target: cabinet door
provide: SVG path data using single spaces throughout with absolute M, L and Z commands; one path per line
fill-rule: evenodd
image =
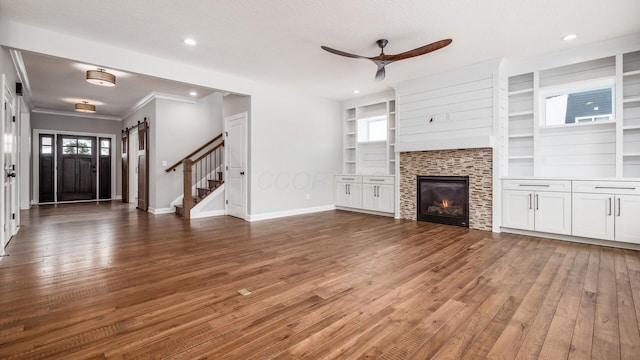
M 349 192 L 349 199 L 350 207 L 358 208 L 362 208 L 363 204 L 363 188 L 361 183 L 350 183 Z
M 530 230 L 534 230 L 533 192 L 527 191 L 503 190 L 503 217 L 502 226 L 517 229 Z
M 615 240 L 619 241 L 635 243 L 640 243 L 640 196 L 630 195 L 616 195 L 614 207 L 615 217 Z
M 609 240 L 614 240 L 614 195 L 607 194 L 583 193 L 573 193 L 572 204 L 573 204 L 572 219 L 572 235 Z
M 571 235 L 571 216 L 572 212 L 571 201 L 571 193 L 559 192 L 534 192 L 535 218 L 535 231 Z
M 394 185 L 378 185 L 378 211 L 385 212 L 394 212 Z
M 346 207 L 350 206 L 350 198 L 348 193 L 348 189 L 349 183 L 341 182 L 336 182 L 336 198 L 335 200 L 336 206 L 346 206 Z
M 362 209 L 372 210 L 376 211 L 378 208 L 377 188 L 378 185 L 370 184 L 362 184 Z

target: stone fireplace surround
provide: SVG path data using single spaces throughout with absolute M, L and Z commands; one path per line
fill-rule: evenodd
M 432 176 L 469 176 L 469 228 L 488 231 L 492 231 L 492 180 L 493 176 L 492 163 L 492 148 L 475 148 L 471 149 L 441 150 L 405 152 L 400 153 L 400 218 L 405 219 L 416 220 L 417 204 L 417 175 Z

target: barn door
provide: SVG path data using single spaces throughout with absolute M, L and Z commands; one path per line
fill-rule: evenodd
M 148 165 L 149 161 L 148 152 L 148 123 L 146 120 L 138 125 L 138 160 L 138 208 L 145 211 L 148 211 L 148 186 L 149 182 Z
M 128 148 L 129 132 L 128 128 L 122 131 L 122 147 L 121 151 L 122 165 L 122 202 L 127 203 L 129 202 L 128 198 L 129 194 L 129 155 Z

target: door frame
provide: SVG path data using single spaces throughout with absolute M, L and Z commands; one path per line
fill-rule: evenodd
M 137 158 L 139 149 L 138 138 L 138 131 L 137 127 L 134 127 L 129 130 L 128 137 L 127 151 L 128 163 L 128 172 L 127 176 L 128 188 L 128 203 L 133 203 L 137 208 L 138 200 L 138 163 Z M 134 165 L 131 158 L 135 158 L 135 163 Z M 133 156 L 135 153 L 135 157 Z
M 229 144 L 228 137 L 226 136 L 228 128 L 228 122 L 237 118 L 244 118 L 244 159 L 243 159 L 245 170 L 244 185 L 244 213 L 242 218 L 248 222 L 249 212 L 248 205 L 249 193 L 250 173 L 248 170 L 249 166 L 248 145 L 248 133 L 249 119 L 248 112 L 242 112 L 240 113 L 224 117 L 224 121 L 225 145 L 224 157 L 225 163 L 224 179 L 226 183 L 228 179 L 228 168 Z M 229 188 L 225 186 L 225 215 L 229 215 L 228 206 L 228 196 Z
M 81 132 L 54 130 L 40 129 L 33 129 L 32 135 L 32 139 L 39 139 L 40 134 L 49 134 L 54 135 L 54 146 L 57 146 L 58 135 L 87 136 L 96 138 L 96 142 L 101 137 L 111 139 L 111 195 L 111 199 L 99 199 L 99 180 L 97 175 L 99 170 L 99 164 L 97 164 L 96 173 L 96 199 L 90 200 L 68 201 L 58 201 L 57 187 L 58 183 L 57 178 L 58 174 L 57 167 L 57 151 L 54 152 L 54 203 L 67 203 L 84 202 L 109 201 L 117 199 L 116 192 L 116 156 L 114 156 L 114 149 L 120 151 L 116 147 L 116 135 L 112 134 Z M 33 163 L 32 172 L 33 176 L 32 189 L 33 193 L 32 205 L 39 204 L 39 183 L 40 179 L 39 166 L 39 156 L 33 156 Z M 39 150 L 39 141 L 32 141 L 32 154 L 37 154 Z

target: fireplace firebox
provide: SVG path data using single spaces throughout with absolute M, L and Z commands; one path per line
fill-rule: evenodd
M 469 227 L 469 176 L 417 176 L 417 220 L 465 227 Z

